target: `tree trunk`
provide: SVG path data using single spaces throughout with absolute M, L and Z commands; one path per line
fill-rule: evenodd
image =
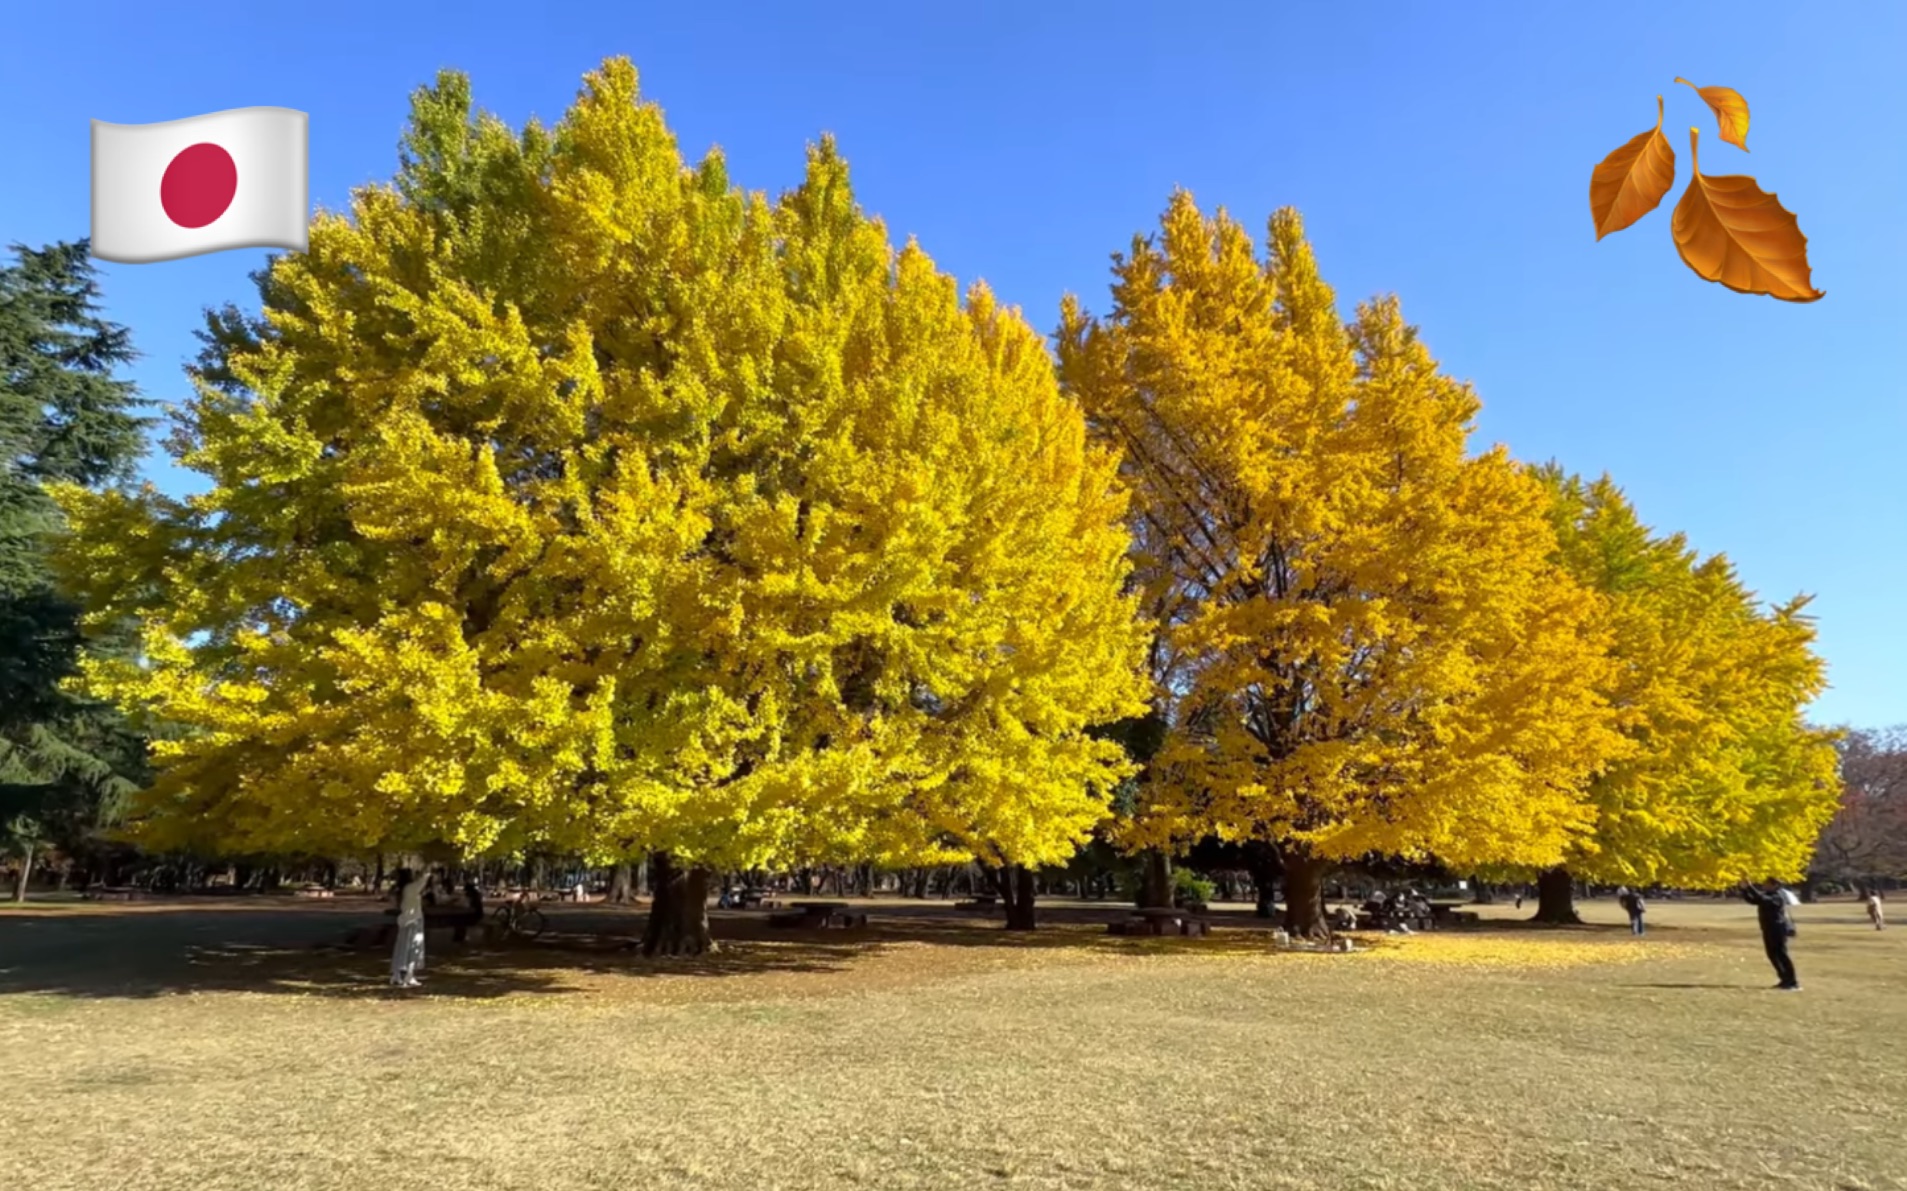
M 381 850 L 377 855 L 374 874 L 371 887 L 373 893 L 380 893 L 385 879 L 385 857 Z
M 1539 876 L 1537 883 L 1538 907 L 1531 921 L 1556 925 L 1580 925 L 1582 921 L 1574 906 L 1574 881 L 1566 868 L 1560 867 L 1546 871 Z
M 1329 939 L 1332 934 L 1324 912 L 1323 885 L 1331 867 L 1329 863 L 1305 852 L 1294 850 L 1282 853 L 1282 879 L 1285 896 L 1285 928 L 1292 937 Z
M 1030 931 L 1036 929 L 1036 885 L 1033 870 L 1025 865 L 1014 865 L 1003 871 L 1001 883 L 1002 889 L 1010 894 L 1006 904 L 1006 918 L 1005 929 L 1012 931 Z
M 614 868 L 606 898 L 607 902 L 613 904 L 628 904 L 634 900 L 633 888 L 634 884 L 632 865 L 625 861 Z
M 1170 857 L 1161 849 L 1146 849 L 1142 856 L 1141 877 L 1136 905 L 1140 908 L 1172 908 L 1172 878 Z
M 989 886 L 1000 899 L 1010 920 L 1013 914 L 1018 892 L 1011 875 L 1012 865 L 1003 865 L 998 868 L 988 870 Z
M 1812 874 L 1808 874 L 1798 887 L 1798 897 L 1803 904 L 1814 904 L 1817 899 L 1816 877 Z
M 654 896 L 641 945 L 641 954 L 676 956 L 697 955 L 714 950 L 707 913 L 707 898 L 710 873 L 706 868 L 677 866 L 668 852 L 657 852 L 652 855 Z
M 1280 861 L 1276 848 L 1260 840 L 1246 843 L 1244 850 L 1247 867 L 1255 891 L 1255 916 L 1266 920 L 1275 917 L 1276 887 L 1281 871 Z
M 34 858 L 34 851 L 30 846 L 22 850 L 13 899 L 17 905 L 26 902 L 27 891 Z
M 1491 885 L 1478 879 L 1472 878 L 1474 889 L 1473 904 L 1487 905 L 1496 904 L 1495 891 Z

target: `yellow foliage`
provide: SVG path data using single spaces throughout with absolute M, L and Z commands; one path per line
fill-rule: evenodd
M 1393 299 L 1367 303 L 1347 326 L 1291 211 L 1271 220 L 1269 260 L 1261 264 L 1246 231 L 1222 214 L 1207 218 L 1183 192 L 1173 200 L 1156 240 L 1139 240 L 1116 264 L 1112 315 L 1097 321 L 1069 299 L 1061 332 L 1061 381 L 1102 435 L 1122 448 L 1135 497 L 1139 573 L 1165 630 L 1158 694 L 1173 730 L 1142 791 L 1133 842 L 1269 838 L 1294 858 L 1346 859 L 1374 852 L 1456 865 L 1554 862 L 1593 819 L 1581 793 L 1588 778 L 1621 744 L 1599 691 L 1609 666 L 1594 599 L 1556 565 L 1544 489 L 1497 449 L 1471 457 L 1467 438 L 1479 402 L 1467 387 L 1442 375 Z
M 1718 889 L 1745 879 L 1798 879 L 1839 799 L 1835 733 L 1807 726 L 1802 709 L 1825 688 L 1825 675 L 1802 598 L 1764 612 L 1721 556 L 1699 561 L 1680 536 L 1652 537 L 1619 489 L 1607 477 L 1589 484 L 1550 468 L 1539 473 L 1550 487 L 1562 561 L 1577 579 L 1602 595 L 1615 666 L 1605 692 L 1631 745 L 1599 774 L 1589 790 L 1597 811 L 1596 831 L 1571 850 L 1570 870 L 1598 882 Z
M 845 165 L 828 142 L 811 151 L 805 181 L 776 203 L 734 189 L 718 154 L 689 169 L 626 61 L 594 73 L 559 126 L 516 132 L 470 115 L 467 83 L 451 74 L 416 97 L 401 173 L 313 223 L 308 252 L 279 257 L 262 284 L 263 320 L 215 319 L 217 349 L 176 429 L 174 453 L 213 485 L 191 501 L 62 493 L 75 530 L 66 566 L 99 618 L 138 616 L 146 628 L 146 663 L 90 673 L 95 687 L 179 730 L 160 748 L 161 776 L 140 807 L 147 840 L 266 852 L 449 844 L 471 854 L 543 846 L 609 855 L 666 847 L 688 861 L 738 866 L 851 859 L 895 863 L 975 855 L 1027 864 L 1062 860 L 1099 820 L 1125 759 L 1085 729 L 1139 708 L 1144 630 L 1135 623 L 1116 463 L 1060 393 L 1040 337 L 980 286 L 962 297 L 915 244 L 899 250 L 853 203 Z

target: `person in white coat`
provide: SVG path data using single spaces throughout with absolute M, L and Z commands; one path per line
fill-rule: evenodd
M 425 925 L 424 895 L 429 882 L 428 874 L 414 874 L 407 867 L 398 873 L 399 906 L 396 925 L 396 936 L 392 958 L 390 981 L 394 987 L 420 987 L 417 975 L 424 968 Z

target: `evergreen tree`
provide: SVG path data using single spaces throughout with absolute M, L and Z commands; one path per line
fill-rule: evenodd
M 61 528 L 61 516 L 45 487 L 55 482 L 98 488 L 127 480 L 142 450 L 144 424 L 133 385 L 112 373 L 134 357 L 127 330 L 98 316 L 99 286 L 83 240 L 34 250 L 14 244 L 12 263 L 0 267 L 0 827 L 9 850 L 22 858 L 16 896 L 22 896 L 35 849 L 53 842 L 72 849 L 84 843 L 116 796 L 127 793 L 137 779 L 144 749 L 114 710 L 63 690 L 62 681 L 76 672 L 82 649 L 78 607 L 63 595 L 51 568 L 47 539 Z

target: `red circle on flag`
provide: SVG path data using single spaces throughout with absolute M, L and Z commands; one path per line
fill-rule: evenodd
M 172 223 L 187 228 L 205 227 L 220 218 L 230 206 L 236 192 L 237 172 L 234 160 L 223 147 L 210 143 L 198 143 L 183 149 L 168 164 L 161 182 L 161 204 Z

